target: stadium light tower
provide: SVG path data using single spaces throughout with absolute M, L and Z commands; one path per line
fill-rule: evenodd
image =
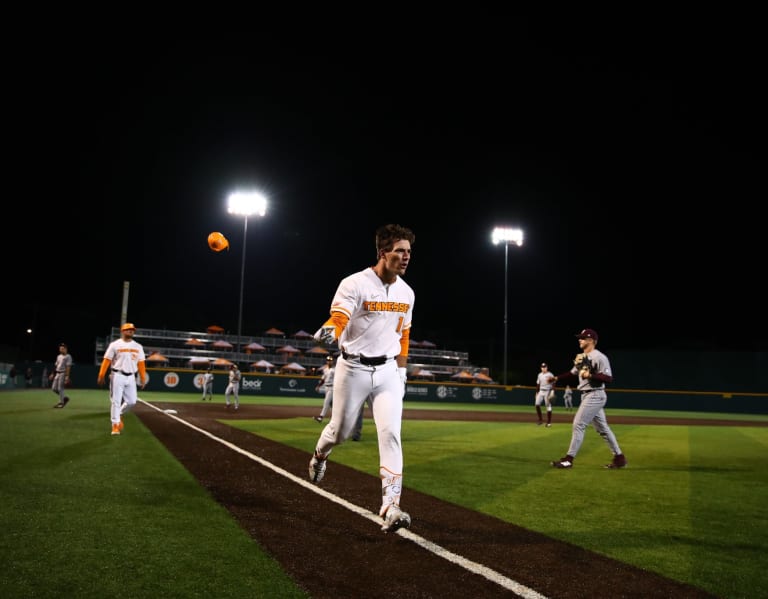
M 495 246 L 504 242 L 505 250 L 504 275 L 504 297 L 503 346 L 503 384 L 507 386 L 507 378 L 508 318 L 508 248 L 510 243 L 514 243 L 518 246 L 522 246 L 524 235 L 522 229 L 515 228 L 495 227 L 492 233 L 492 241 Z
M 244 280 L 246 253 L 247 227 L 249 216 L 255 215 L 263 217 L 265 215 L 267 206 L 267 200 L 265 196 L 259 192 L 246 192 L 238 191 L 230 194 L 228 198 L 228 212 L 231 214 L 239 215 L 244 217 L 244 229 L 242 253 L 241 273 L 239 303 L 238 330 L 238 353 L 240 350 L 240 338 L 242 334 L 242 325 Z

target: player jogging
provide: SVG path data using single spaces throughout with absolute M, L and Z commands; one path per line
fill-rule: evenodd
M 370 401 L 378 436 L 382 501 L 379 514 L 383 519 L 382 531 L 389 532 L 411 526 L 411 516 L 400 508 L 402 486 L 403 456 L 401 441 L 401 426 L 410 330 L 415 297 L 413 290 L 402 278 L 411 259 L 411 245 L 416 239 L 411 230 L 392 223 L 378 228 L 375 235 L 377 261 L 375 265 L 348 276 L 341 281 L 332 300 L 329 319 L 314 335 L 318 342 L 338 345 L 341 354 L 337 361 L 333 390 L 333 408 L 330 422 L 323 428 L 309 464 L 309 478 L 316 484 L 323 479 L 328 457 L 335 446 L 341 444 L 351 436 L 364 401 Z

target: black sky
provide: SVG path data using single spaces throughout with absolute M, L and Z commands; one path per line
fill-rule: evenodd
M 9 118 L 14 194 L 9 201 L 22 214 L 6 218 L 11 244 L 7 290 L 11 300 L 0 342 L 51 360 L 58 340 L 66 339 L 83 362 L 91 359 L 95 340 L 119 323 L 123 280 L 131 283 L 128 319 L 140 327 L 200 330 L 213 323 L 237 332 L 243 221 L 226 213 L 227 193 L 253 185 L 270 197 L 266 218 L 248 220 L 243 334 L 256 335 L 270 327 L 313 331 L 324 319 L 339 279 L 374 262 L 373 231 L 381 224 L 397 221 L 416 232 L 413 259 L 406 278 L 416 291 L 413 337 L 470 352 L 476 363 L 500 362 L 503 325 L 504 249 L 489 242 L 493 226 L 509 224 L 525 229 L 526 245 L 509 250 L 509 350 L 517 356 L 576 350 L 572 335 L 585 326 L 599 330 L 604 348 L 768 350 L 768 336 L 761 288 L 765 270 L 761 208 L 765 195 L 765 97 L 762 89 L 764 46 L 753 25 L 713 19 L 696 23 L 622 24 L 609 28 L 517 21 L 508 28 L 474 29 L 461 38 L 455 31 L 410 31 L 396 38 L 361 31 L 330 37 L 300 35 L 254 39 L 208 34 L 174 40 L 109 35 L 38 39 L 12 66 L 13 100 Z M 205 246 L 208 232 L 221 230 L 231 241 L 232 251 L 216 255 Z

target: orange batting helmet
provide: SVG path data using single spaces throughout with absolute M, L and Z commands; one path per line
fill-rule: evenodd
M 219 232 L 211 232 L 208 237 L 208 245 L 213 251 L 220 252 L 226 249 L 229 250 L 229 242 L 223 234 Z

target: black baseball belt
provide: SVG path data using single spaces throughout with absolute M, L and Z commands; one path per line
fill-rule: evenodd
M 358 360 L 361 364 L 369 366 L 376 366 L 385 364 L 389 359 L 387 356 L 380 356 L 370 357 L 362 355 L 355 355 L 342 351 L 342 355 L 345 360 Z
M 126 372 L 116 369 L 112 369 L 113 371 L 124 375 L 127 376 L 134 376 L 134 373 Z

